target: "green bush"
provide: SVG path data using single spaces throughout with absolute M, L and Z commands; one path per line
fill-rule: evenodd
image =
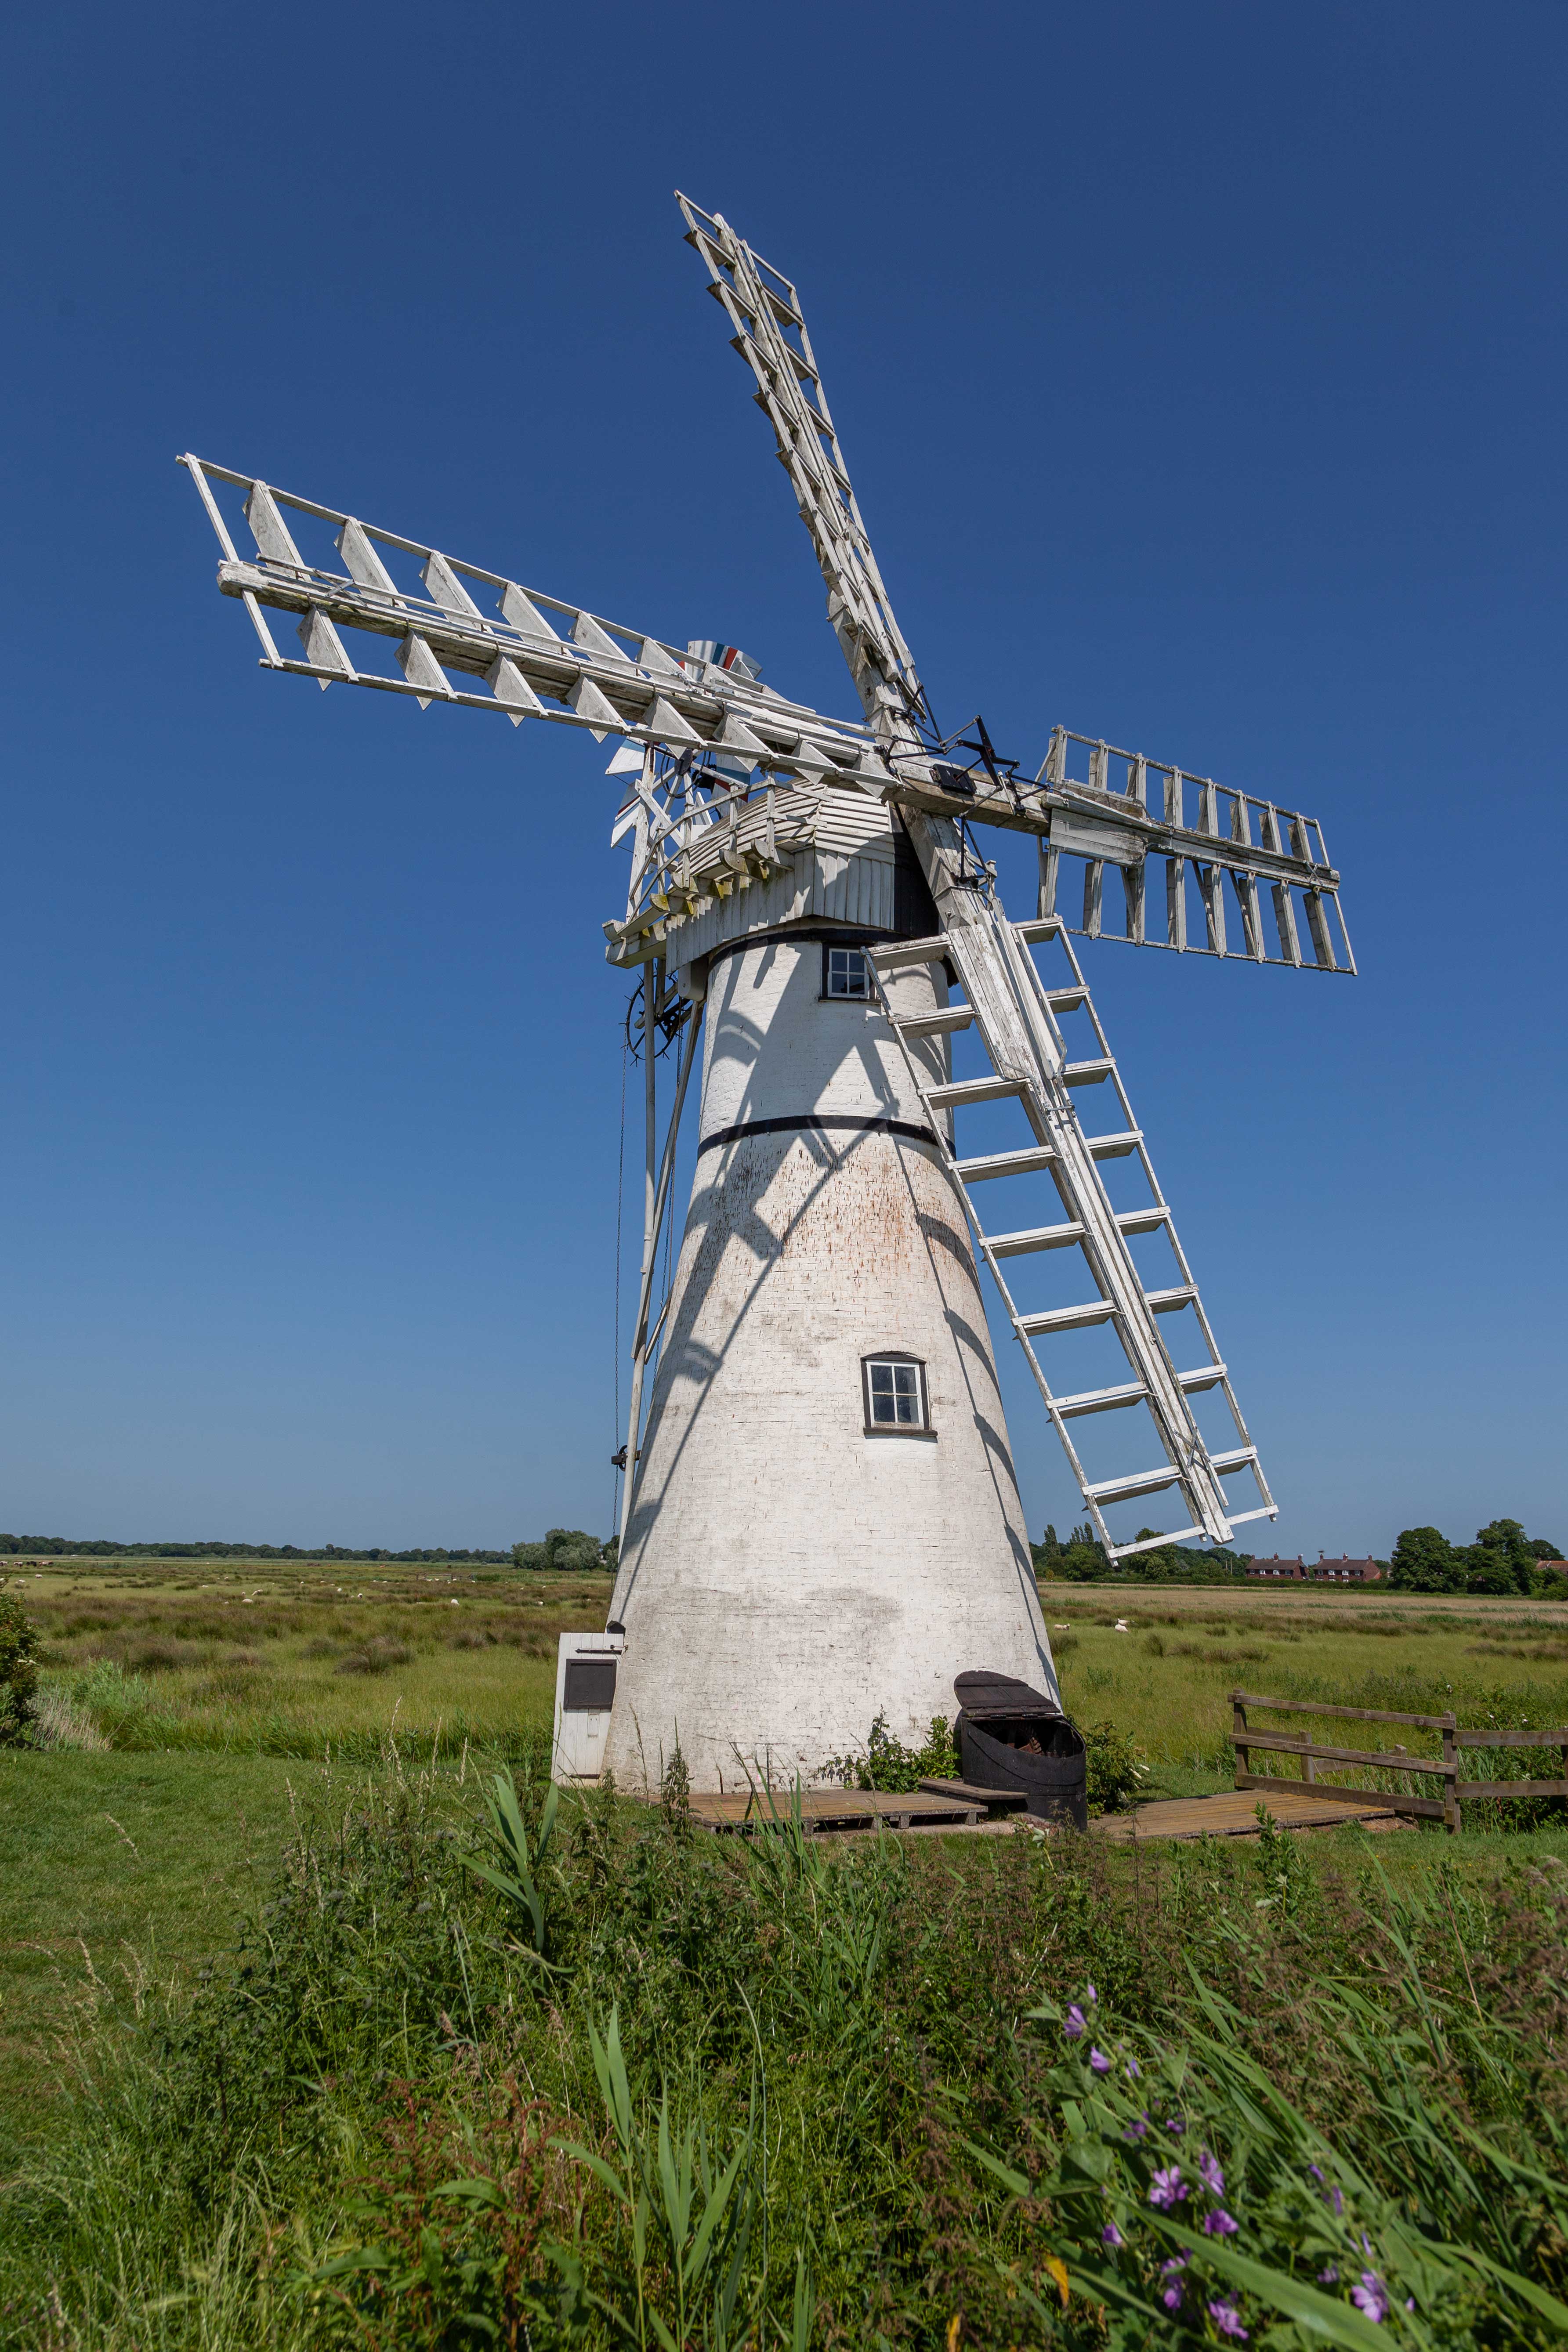
M 1130 1734 L 1103 1720 L 1096 1725 L 1080 1727 L 1087 1748 L 1087 1794 L 1090 1815 L 1121 1811 L 1138 1795 L 1149 1767 L 1140 1759 Z
M 825 1775 L 864 1790 L 900 1793 L 916 1790 L 924 1778 L 956 1778 L 960 1767 L 950 1723 L 942 1717 L 932 1717 L 927 1740 L 918 1750 L 904 1747 L 889 1730 L 885 1714 L 879 1712 L 870 1729 L 864 1755 L 830 1758 L 824 1768 Z
M 37 1681 L 36 1632 L 16 1599 L 0 1594 L 0 1747 L 30 1745 Z

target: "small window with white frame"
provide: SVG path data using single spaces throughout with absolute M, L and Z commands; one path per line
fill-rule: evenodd
M 864 948 L 824 945 L 823 994 L 826 999 L 866 1003 L 870 997 L 870 980 L 867 957 Z
M 862 1365 L 866 1433 L 870 1434 L 930 1433 L 925 1365 L 920 1360 L 905 1354 L 893 1353 L 863 1359 Z

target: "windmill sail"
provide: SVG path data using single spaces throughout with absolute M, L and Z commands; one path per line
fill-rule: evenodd
M 886 783 L 888 773 L 863 723 L 836 721 L 787 699 L 743 669 L 668 646 L 648 634 L 261 481 L 187 454 L 181 458 L 201 496 L 222 550 L 218 588 L 245 604 L 259 637 L 264 667 L 398 694 L 497 713 L 512 720 L 542 719 L 666 747 L 677 755 L 706 750 L 808 779 L 830 774 L 850 786 Z M 295 616 L 303 657 L 280 653 L 263 607 Z M 236 528 L 248 532 L 256 552 L 240 551 L 215 486 L 246 493 Z M 417 563 L 420 591 L 398 585 L 394 569 Z M 324 544 L 302 548 L 309 527 Z
M 923 709 L 923 696 L 910 650 L 898 626 L 845 465 L 795 289 L 733 232 L 720 215 L 709 215 L 677 192 L 690 242 L 710 271 L 710 291 L 720 300 L 734 330 L 733 341 L 758 381 L 758 400 L 773 427 L 778 455 L 786 471 L 828 591 L 828 614 L 869 718 L 884 711 L 896 736 Z

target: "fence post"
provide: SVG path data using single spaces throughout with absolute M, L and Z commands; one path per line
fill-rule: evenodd
M 1447 1835 L 1458 1834 L 1461 1828 L 1461 1810 L 1457 1795 L 1458 1757 L 1457 1735 L 1457 1718 L 1451 1712 L 1445 1719 L 1441 1732 L 1443 1762 L 1445 1767 L 1444 1795 L 1444 1825 Z
M 1233 1732 L 1237 1735 L 1244 1734 L 1247 1728 L 1246 1709 L 1239 1691 L 1233 1689 L 1232 1696 L 1233 1716 Z M 1242 1774 L 1250 1775 L 1250 1749 L 1244 1746 L 1237 1746 L 1235 1752 L 1235 1781 L 1237 1787 L 1240 1788 Z

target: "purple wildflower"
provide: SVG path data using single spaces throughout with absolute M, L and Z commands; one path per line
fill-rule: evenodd
M 1306 2169 L 1321 2184 L 1324 2177 L 1321 2168 L 1314 2164 L 1310 2164 Z
M 1173 2116 L 1166 2119 L 1166 2129 L 1175 2135 L 1182 2135 L 1185 2129 L 1184 2121 L 1181 2118 Z
M 1129 2057 L 1125 2069 L 1125 2073 L 1129 2080 L 1135 2080 L 1141 2075 L 1141 2069 L 1136 2059 Z
M 1149 2126 L 1148 2118 L 1146 2113 L 1129 2125 L 1123 2135 L 1124 2139 L 1131 2141 L 1139 2141 L 1146 2137 Z
M 1209 2315 L 1221 2334 L 1238 2341 L 1248 2341 L 1248 2331 L 1241 2325 L 1239 2313 L 1234 2305 L 1226 2300 L 1213 2301 L 1207 2306 Z
M 1089 2060 L 1091 2070 L 1098 2074 L 1102 2075 L 1108 2074 L 1111 2070 L 1111 2060 L 1097 2047 L 1091 2046 Z
M 1106 2246 L 1114 2250 L 1121 2247 L 1125 2242 L 1123 2236 L 1116 2223 L 1112 2220 L 1102 2231 L 1102 2242 Z
M 1352 2288 L 1352 2300 L 1370 2321 L 1380 2324 L 1385 2317 L 1390 2307 L 1385 2284 L 1374 2272 L 1368 2270 L 1362 2273 L 1360 2283 Z
M 1200 2151 L 1197 2168 L 1203 2185 L 1215 2197 L 1223 2196 L 1225 2189 L 1224 2175 L 1216 2158 L 1206 2148 Z
M 1163 2283 L 1162 2300 L 1168 2311 L 1176 2312 L 1181 2306 L 1183 2292 L 1180 2275 L 1186 2266 L 1189 2257 L 1184 2253 L 1168 2261 L 1162 2266 L 1160 2276 Z
M 1238 2226 L 1234 2218 L 1222 2209 L 1216 2208 L 1206 2215 L 1204 2225 L 1205 2234 L 1213 2236 L 1226 2236 L 1237 2233 Z
M 1091 2005 L 1098 2005 L 1098 1994 L 1094 1984 L 1090 1981 L 1087 1986 L 1087 1998 Z
M 1183 2179 L 1178 2166 L 1155 2169 L 1148 2200 L 1152 2206 L 1168 2210 L 1190 2193 Z
M 1339 2282 L 1340 2274 L 1336 2266 L 1331 2263 L 1316 2275 L 1319 2284 L 1333 2284 Z
M 1081 2008 L 1075 2002 L 1069 2006 L 1063 2029 L 1065 2037 L 1070 2040 L 1080 2038 L 1086 2030 L 1086 2022 Z

